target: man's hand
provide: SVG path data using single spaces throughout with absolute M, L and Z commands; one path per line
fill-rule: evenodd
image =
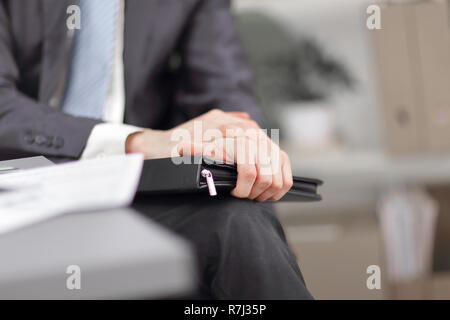
M 126 153 L 143 153 L 146 159 L 152 159 L 183 155 L 204 155 L 220 160 L 237 164 L 238 177 L 236 187 L 232 190 L 232 195 L 239 198 L 247 198 L 258 201 L 278 201 L 291 187 L 293 182 L 290 161 L 286 153 L 279 149 L 278 145 L 272 141 L 246 113 L 236 112 L 225 112 L 218 110 L 213 110 L 170 130 L 164 131 L 148 130 L 130 135 L 126 143 Z

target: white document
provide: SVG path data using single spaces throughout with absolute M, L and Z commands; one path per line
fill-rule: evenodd
M 24 170 L 0 175 L 0 233 L 2 233 L 64 213 L 120 207 L 129 205 L 133 200 L 139 181 L 143 163 L 143 156 L 139 154 L 113 156 L 104 158 L 74 162 L 41 168 Z

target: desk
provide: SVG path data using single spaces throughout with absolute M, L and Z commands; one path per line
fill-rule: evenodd
M 186 294 L 193 292 L 195 281 L 195 262 L 191 249 L 183 240 L 161 228 L 131 209 L 117 209 L 108 211 L 69 214 L 0 236 L 0 299 L 85 299 L 124 298 L 161 298 Z M 78 265 L 81 271 L 81 289 L 67 290 L 66 281 L 72 275 L 65 273 L 69 265 Z

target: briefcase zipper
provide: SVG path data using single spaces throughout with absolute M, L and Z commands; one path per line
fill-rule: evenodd
M 213 177 L 213 176 L 210 170 L 206 169 L 201 170 L 201 174 L 206 180 L 210 196 L 216 196 L 217 194 L 217 192 Z

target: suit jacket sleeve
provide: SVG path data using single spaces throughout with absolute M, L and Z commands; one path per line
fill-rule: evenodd
M 84 148 L 91 131 L 98 121 L 84 118 L 78 118 L 67 115 L 47 105 L 39 103 L 33 99 L 22 94 L 17 88 L 20 78 L 20 73 L 13 54 L 13 41 L 9 27 L 9 18 L 2 3 L 0 3 L 0 158 L 4 159 L 16 157 L 36 155 L 43 155 L 56 158 L 73 159 L 79 158 Z
M 241 44 L 233 23 L 229 0 L 201 0 L 191 17 L 181 43 L 182 75 L 176 97 L 178 105 L 189 118 L 197 116 L 213 108 L 217 108 L 227 111 L 247 111 L 255 121 L 262 125 L 262 115 L 252 93 L 252 77 Z

